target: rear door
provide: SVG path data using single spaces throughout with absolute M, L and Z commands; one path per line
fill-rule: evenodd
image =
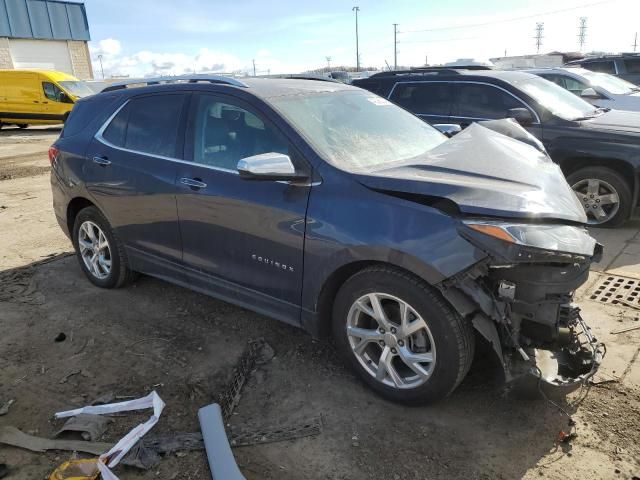
M 389 100 L 406 109 L 418 116 L 430 124 L 449 123 L 452 104 L 452 88 L 450 84 L 446 82 L 431 81 L 433 82 L 402 82 L 396 83 L 389 95 Z
M 175 199 L 175 178 L 182 151 L 184 125 L 183 121 L 188 95 L 183 93 L 164 93 L 134 97 L 122 105 L 112 118 L 100 129 L 88 149 L 84 170 L 87 188 L 125 245 L 134 269 L 161 276 L 166 275 L 170 267 L 181 261 L 181 247 Z
M 236 169 L 238 161 L 242 158 L 263 153 L 275 152 L 288 154 L 298 169 L 308 169 L 307 165 L 289 142 L 263 114 L 251 106 L 232 97 L 222 95 L 202 94 L 193 98 L 185 146 L 185 158 L 191 162 L 179 164 L 177 179 L 177 201 L 183 247 L 183 257 L 192 285 L 239 304 L 244 303 L 290 323 L 298 323 L 303 267 L 303 249 L 305 218 L 310 185 L 278 181 L 251 181 L 240 178 Z

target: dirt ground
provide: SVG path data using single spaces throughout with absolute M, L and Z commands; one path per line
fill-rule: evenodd
M 558 431 L 567 429 L 567 418 L 542 398 L 523 401 L 503 385 L 497 364 L 480 353 L 469 375 L 449 399 L 430 407 L 410 408 L 389 403 L 374 395 L 343 367 L 332 347 L 277 321 L 155 279 L 143 276 L 125 290 L 100 290 L 85 280 L 68 241 L 56 224 L 51 207 L 46 150 L 59 131 L 54 129 L 5 130 L 0 131 L 0 330 L 0 404 L 15 398 L 7 414 L 0 417 L 0 426 L 14 426 L 30 434 L 51 438 L 63 423 L 52 418 L 56 411 L 83 406 L 104 393 L 140 397 L 155 389 L 167 405 L 153 433 L 199 432 L 197 409 L 212 402 L 228 379 L 248 340 L 262 337 L 274 348 L 276 357 L 253 372 L 230 423 L 234 425 L 280 424 L 321 414 L 324 428 L 321 435 L 283 442 L 234 448 L 235 458 L 247 479 L 515 479 L 640 479 L 640 329 L 613 335 L 611 331 L 637 325 L 639 311 L 589 301 L 589 289 L 612 264 L 633 274 L 633 255 L 626 253 L 638 236 L 640 222 L 620 230 L 596 235 L 617 250 L 579 292 L 585 318 L 609 350 L 602 369 L 593 384 L 559 402 L 576 420 L 578 437 L 568 444 L 557 444 Z M 116 470 L 121 479 L 210 479 L 204 451 L 190 451 L 168 455 L 150 472 L 119 465 Z M 0 462 L 9 465 L 9 479 L 42 479 L 71 455 L 67 452 L 36 453 L 0 444 Z M 149 412 L 117 416 L 102 440 L 115 441 Z M 54 341 L 62 331 L 67 339 Z

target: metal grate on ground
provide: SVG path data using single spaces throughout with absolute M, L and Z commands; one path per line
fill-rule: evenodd
M 599 279 L 592 289 L 589 299 L 599 302 L 612 305 L 629 306 L 640 309 L 640 280 L 624 277 L 610 275 L 606 275 Z

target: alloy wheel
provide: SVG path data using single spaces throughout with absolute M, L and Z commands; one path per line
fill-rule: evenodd
M 78 245 L 81 256 L 88 271 L 96 278 L 102 280 L 106 278 L 110 275 L 112 262 L 111 251 L 109 243 L 104 233 L 100 227 L 91 221 L 86 221 L 81 224 L 78 233 Z
M 369 374 L 380 382 L 390 387 L 400 389 L 410 389 L 422 386 L 430 377 L 436 364 L 436 350 L 434 340 L 427 324 L 414 308 L 400 298 L 382 293 L 369 293 L 357 299 L 350 308 L 347 320 L 347 334 L 350 347 L 359 362 Z
M 589 224 L 595 225 L 602 224 L 612 219 L 617 213 L 620 207 L 620 201 L 618 193 L 614 187 L 609 183 L 600 179 L 588 178 L 575 183 L 572 187 L 587 215 Z

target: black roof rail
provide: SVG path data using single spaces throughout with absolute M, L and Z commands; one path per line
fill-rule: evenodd
M 339 81 L 328 77 L 320 75 L 306 74 L 275 74 L 273 75 L 268 75 L 256 77 L 257 78 L 262 78 L 285 79 L 291 79 L 310 80 L 323 81 L 337 83 L 343 83 Z
M 446 67 L 442 66 L 430 67 L 419 67 L 406 70 L 402 70 L 386 71 L 374 74 L 367 78 L 379 77 L 383 77 L 405 75 L 423 75 L 428 74 L 457 75 L 461 74 L 460 70 L 493 70 L 493 68 L 488 66 L 470 65 L 468 66 L 460 66 Z
M 119 82 L 112 84 L 101 91 L 108 92 L 127 88 L 130 86 L 145 86 L 172 83 L 185 82 L 189 83 L 206 82 L 220 84 L 224 84 L 239 87 L 248 88 L 247 84 L 235 78 L 221 75 L 200 74 L 198 75 L 188 75 L 135 79 Z

